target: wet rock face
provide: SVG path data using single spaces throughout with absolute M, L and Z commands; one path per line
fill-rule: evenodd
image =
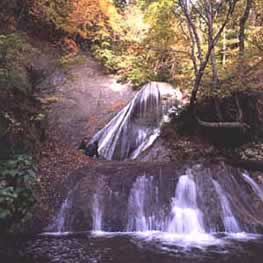
M 142 218 L 151 230 L 167 230 L 167 222 L 171 221 L 172 213 L 172 207 L 179 178 L 190 171 L 189 178 L 194 181 L 197 191 L 197 205 L 202 214 L 202 220 L 206 231 L 225 231 L 224 218 L 233 216 L 243 230 L 254 232 L 263 226 L 263 205 L 249 184 L 244 181 L 240 170 L 227 166 L 223 163 L 185 163 L 180 165 L 172 163 L 149 163 L 127 162 L 123 163 L 115 162 L 104 162 L 93 168 L 83 168 L 77 172 L 82 178 L 72 191 L 72 206 L 67 209 L 64 231 L 83 231 L 92 230 L 117 231 L 138 230 L 135 225 L 145 223 L 135 220 Z M 224 196 L 231 211 L 231 215 L 223 213 L 222 198 L 216 190 L 213 181 L 219 184 Z
M 222 218 L 218 216 L 218 215 L 222 213 L 222 209 L 218 198 L 215 194 L 215 190 L 212 183 L 211 177 L 211 169 L 207 168 L 202 171 L 201 170 L 202 176 L 200 176 L 196 177 L 197 184 L 199 185 L 198 198 L 198 203 L 200 207 L 201 211 L 203 211 L 204 217 L 203 215 L 204 222 L 205 220 L 206 231 L 213 230 L 211 231 L 219 232 L 224 231 L 224 227 L 223 225 Z

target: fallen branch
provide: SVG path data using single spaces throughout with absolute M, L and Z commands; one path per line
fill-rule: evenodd
M 201 120 L 195 113 L 195 116 L 194 116 L 198 123 L 200 125 L 204 127 L 213 128 L 227 128 L 231 129 L 233 128 L 240 129 L 245 131 L 251 128 L 250 127 L 248 124 L 247 124 L 243 122 L 210 122 Z

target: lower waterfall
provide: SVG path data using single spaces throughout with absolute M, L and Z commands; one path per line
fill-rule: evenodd
M 214 180 L 213 179 L 213 183 L 215 187 L 215 189 L 219 197 L 221 203 L 222 209 L 222 218 L 224 225 L 225 231 L 228 232 L 235 233 L 242 232 L 242 231 L 237 221 L 237 220 L 233 214 L 228 200 L 227 197 L 219 183 Z
M 183 234 L 200 233 L 205 233 L 203 218 L 203 214 L 198 207 L 197 202 L 197 192 L 196 185 L 192 177 L 191 171 L 190 169 L 186 171 L 186 175 L 180 176 L 178 184 L 177 184 L 175 196 L 172 200 L 172 219 L 169 223 L 168 228 L 168 232 L 175 233 Z
M 255 233 L 262 231 L 263 222 L 262 212 L 263 204 L 254 188 L 260 189 L 260 185 L 253 180 L 247 173 L 245 178 L 242 171 L 225 165 L 208 165 L 204 164 L 180 166 L 169 164 L 153 164 L 147 167 L 144 163 L 136 166 L 116 163 L 118 170 L 115 176 L 103 175 L 103 171 L 96 169 L 98 176 L 96 180 L 97 190 L 93 188 L 86 188 L 90 183 L 87 176 L 81 180 L 72 191 L 71 206 L 63 204 L 59 213 L 60 219 L 54 222 L 52 231 L 92 231 L 124 233 L 143 233 L 156 232 L 184 236 L 213 235 L 217 233 Z M 242 198 L 246 198 L 248 204 L 240 204 L 236 205 L 235 200 Z M 253 188 L 248 184 L 248 177 L 253 181 Z
M 263 201 L 263 188 L 258 185 L 247 173 L 242 173 L 242 175 L 245 180 L 252 188 L 259 198 L 260 199 Z
M 93 206 L 93 212 L 92 216 L 93 228 L 94 231 L 101 231 L 102 229 L 102 210 L 100 206 L 100 203 L 99 196 L 96 192 L 94 195 Z

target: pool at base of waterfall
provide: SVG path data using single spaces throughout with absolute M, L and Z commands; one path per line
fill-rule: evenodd
M 20 255 L 17 262 L 44 263 L 53 262 L 68 263 L 73 262 L 84 263 L 146 263 L 195 262 L 210 263 L 208 262 L 243 263 L 261 263 L 263 254 L 263 236 L 252 234 L 239 233 L 231 234 L 226 234 L 222 233 L 213 235 L 203 234 L 194 234 L 181 235 L 159 232 L 116 233 L 104 232 L 83 232 L 81 233 L 73 233 L 47 234 L 36 237 L 32 240 L 23 242 L 23 247 L 19 252 Z M 14 261 L 3 261 L 8 262 L 16 263 Z

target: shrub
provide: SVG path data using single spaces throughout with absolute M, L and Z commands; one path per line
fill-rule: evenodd
M 33 191 L 36 185 L 36 171 L 31 157 L 27 155 L 18 155 L 11 160 L 1 161 L 0 166 L 0 228 L 3 232 L 8 229 L 12 231 L 17 228 L 20 224 L 24 222 L 29 218 L 30 214 L 30 210 L 33 206 L 35 202 Z

